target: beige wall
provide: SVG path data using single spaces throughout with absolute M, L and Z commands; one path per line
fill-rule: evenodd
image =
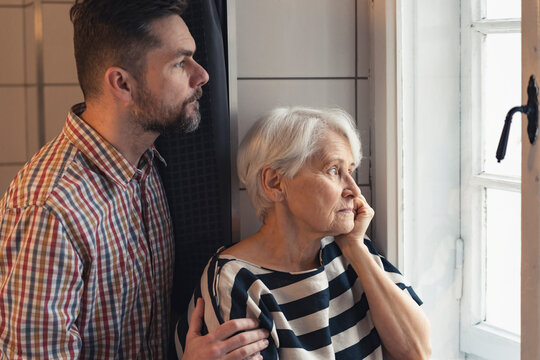
M 341 107 L 354 116 L 360 131 L 364 157 L 358 172 L 358 182 L 367 198 L 371 202 L 370 156 L 369 69 L 369 0 L 236 0 L 236 27 L 238 87 L 238 142 L 242 139 L 247 130 L 260 114 L 280 105 L 303 105 L 319 107 Z M 244 238 L 256 231 L 259 225 L 245 190 L 240 187 L 240 237 Z
M 72 43 L 72 28 L 69 18 L 69 11 L 72 1 L 0 0 L 0 47 L 2 54 L 0 58 L 0 107 L 2 111 L 0 121 L 0 193 L 3 193 L 16 173 L 33 154 L 38 150 L 42 143 L 50 140 L 59 133 L 70 105 L 83 99 L 77 82 Z M 36 17 L 42 19 L 43 28 L 35 29 Z

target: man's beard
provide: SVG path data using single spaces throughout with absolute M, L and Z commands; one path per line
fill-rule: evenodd
M 167 106 L 161 103 L 159 99 L 152 95 L 145 84 L 141 84 L 140 90 L 134 96 L 134 107 L 132 110 L 133 119 L 146 131 L 156 132 L 160 134 L 164 134 L 172 132 L 181 132 L 188 133 L 197 129 L 200 122 L 199 104 L 197 101 L 202 95 L 202 88 L 197 88 L 194 94 L 185 100 L 182 104 L 175 106 Z M 192 107 L 191 114 L 188 115 L 188 106 Z

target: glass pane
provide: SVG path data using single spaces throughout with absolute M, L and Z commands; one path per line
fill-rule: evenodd
M 521 0 L 486 0 L 486 15 L 488 19 L 516 18 L 521 18 Z
M 521 248 L 521 229 L 520 225 L 521 213 L 521 200 L 520 193 L 491 189 L 486 189 L 486 211 L 487 259 L 486 310 L 486 322 L 520 335 L 520 270 Z
M 486 36 L 484 51 L 484 65 L 483 73 L 485 90 L 483 106 L 485 139 L 483 152 L 484 158 L 483 168 L 485 172 L 494 174 L 521 177 L 521 129 L 522 119 L 519 113 L 514 115 L 506 155 L 503 161 L 498 164 L 495 156 L 500 136 L 503 128 L 506 115 L 511 108 L 522 104 L 521 95 L 521 34 L 491 34 Z

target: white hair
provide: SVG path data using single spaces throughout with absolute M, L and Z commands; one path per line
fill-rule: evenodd
M 351 116 L 346 112 L 340 109 L 317 109 L 305 107 L 285 107 L 274 109 L 259 119 L 250 129 L 240 145 L 237 158 L 238 175 L 240 180 L 246 187 L 251 201 L 256 211 L 257 216 L 262 222 L 273 203 L 267 196 L 263 189 L 261 175 L 263 167 L 268 166 L 279 171 L 282 175 L 288 178 L 293 178 L 307 160 L 319 150 L 319 139 L 329 131 L 333 131 L 343 136 L 348 140 L 353 157 L 355 166 L 359 165 L 361 158 L 361 146 L 357 129 Z

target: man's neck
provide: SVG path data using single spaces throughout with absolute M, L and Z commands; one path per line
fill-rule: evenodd
M 120 152 L 132 165 L 137 166 L 141 157 L 148 148 L 152 145 L 159 134 L 146 131 L 129 119 L 126 114 L 122 114 L 116 111 L 112 111 L 106 105 L 98 104 L 87 104 L 87 109 L 79 116 Z

